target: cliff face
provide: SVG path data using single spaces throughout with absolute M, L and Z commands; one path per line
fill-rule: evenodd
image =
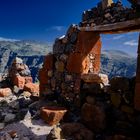
M 136 75 L 136 70 L 137 62 L 136 58 L 129 55 L 128 54 L 121 51 L 113 50 L 109 50 L 107 51 L 103 51 L 101 57 L 101 72 L 106 74 L 110 77 L 109 78 L 116 76 L 120 76 L 127 77 L 129 78 L 132 77 Z
M 8 41 L 0 41 L 0 73 L 7 73 L 8 68 L 11 64 L 14 58 L 17 56 L 23 59 L 23 62 L 26 63 L 31 71 L 32 76 L 34 81 L 38 80 L 37 79 L 38 70 L 41 66 L 43 61 L 44 55 L 46 55 L 48 51 L 47 49 L 47 45 L 42 44 L 29 41 L 16 41 L 12 42 Z

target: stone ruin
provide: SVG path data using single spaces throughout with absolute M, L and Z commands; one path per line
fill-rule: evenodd
M 22 94 L 23 91 L 31 92 L 29 93 L 32 94 L 32 96 L 40 97 L 39 96 L 39 84 L 37 84 L 33 83 L 33 80 L 31 76 L 31 72 L 26 64 L 24 64 L 22 59 L 17 57 L 13 60 L 13 61 L 9 69 L 8 74 L 3 76 L 0 83 L 1 84 L 0 87 L 0 97 L 7 97 L 12 93 L 18 94 L 19 90 Z
M 112 0 L 102 0 L 102 2 L 98 3 L 97 7 L 95 7 L 87 11 L 84 11 L 82 17 L 82 22 L 80 22 L 80 26 L 82 27 L 89 26 L 93 27 L 99 25 L 111 24 L 113 23 L 126 21 L 134 19 L 139 18 L 139 11 L 138 11 L 134 8 L 132 8 L 124 7 L 121 1 L 118 1 L 115 3 L 114 4 Z
M 101 46 L 100 33 L 120 33 L 132 31 L 138 31 L 140 27 L 139 9 L 134 7 L 130 8 L 125 8 L 122 4 L 120 0 L 115 3 L 111 0 L 102 0 L 97 6 L 83 13 L 82 22 L 79 23 L 79 25 L 71 25 L 68 30 L 65 36 L 56 39 L 53 48 L 53 53 L 46 56 L 42 69 L 40 69 L 39 77 L 40 83 L 40 94 L 41 98 L 47 98 L 51 95 L 54 95 L 56 102 L 64 105 L 68 109 L 72 111 L 79 109 L 80 121 L 96 135 L 94 136 L 92 135 L 89 139 L 109 139 L 113 140 L 128 139 L 136 139 L 136 135 L 139 134 L 137 130 L 140 126 L 138 122 L 138 118 L 140 109 L 140 100 L 139 96 L 140 88 L 139 75 L 140 71 L 139 65 L 139 48 L 138 50 L 138 62 L 136 79 L 134 78 L 130 79 L 123 77 L 114 77 L 109 81 L 107 75 L 100 73 L 100 64 Z M 75 124 L 66 124 L 71 128 L 69 129 L 71 136 L 79 131 L 78 137 L 83 137 L 83 139 L 87 139 L 85 135 L 80 133 L 81 128 L 74 131 Z M 51 135 L 55 133 L 56 129 L 59 130 L 55 127 Z M 63 123 L 62 125 L 62 131 L 68 131 L 63 129 Z M 65 100 L 68 103 L 63 104 Z M 78 139 L 76 136 L 72 139 Z M 138 46 L 140 49 L 140 41 Z M 45 110 L 41 111 L 45 113 Z
M 125 8 L 120 1 L 115 3 L 111 0 L 103 0 L 96 7 L 83 13 L 82 21 L 77 25 L 71 25 L 68 30 L 65 36 L 56 39 L 53 48 L 53 53 L 48 54 L 45 58 L 43 65 L 39 72 L 39 77 L 40 85 L 32 83 L 32 78 L 28 66 L 24 64 L 20 58 L 16 58 L 13 62 L 11 67 L 9 70 L 8 78 L 11 88 L 4 87 L 0 88 L 0 97 L 9 98 L 4 102 L 0 102 L 0 118 L 4 123 L 0 124 L 0 129 L 3 129 L 5 123 L 8 123 L 23 119 L 25 112 L 29 114 L 28 118 L 40 117 L 49 125 L 54 127 L 47 136 L 47 140 L 59 139 L 86 140 L 135 140 L 140 139 L 139 133 L 140 125 L 140 100 L 139 96 L 140 90 L 140 47 L 140 39 L 139 37 L 137 74 L 134 78 L 130 79 L 123 77 L 114 77 L 109 80 L 107 75 L 100 73 L 100 59 L 102 43 L 101 44 L 100 33 L 120 33 L 132 31 L 136 31 L 140 29 L 140 19 L 138 6 L 133 5 L 133 8 Z M 9 138 L 16 138 L 17 132 L 12 130 L 8 135 Z M 35 139 L 29 135 L 20 137 L 21 133 L 18 139 Z M 38 95 L 40 89 L 40 101 Z M 0 138 L 6 138 L 2 135 Z M 38 115 L 38 110 L 40 111 Z
M 11 67 L 9 68 L 8 77 L 10 81 L 10 82 L 12 85 L 17 87 L 22 90 L 22 89 L 28 91 L 32 93 L 37 93 L 39 96 L 39 85 L 33 83 L 33 80 L 31 76 L 31 72 L 26 64 L 24 64 L 22 59 L 17 57 L 13 60 Z

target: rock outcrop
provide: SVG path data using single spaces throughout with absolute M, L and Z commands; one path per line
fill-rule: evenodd
M 31 73 L 27 65 L 24 64 L 22 59 L 17 57 L 16 57 L 11 66 L 9 70 L 9 75 L 8 75 L 12 84 L 15 85 L 20 88 L 23 89 L 25 84 L 30 83 L 32 83 L 32 80 Z

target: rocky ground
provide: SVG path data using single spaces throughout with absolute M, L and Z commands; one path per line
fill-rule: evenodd
M 22 59 L 18 58 L 16 58 L 9 69 L 9 71 L 8 75 L 3 76 L 1 80 L 0 87 L 0 140 L 9 140 L 13 139 L 18 140 L 29 140 L 33 139 L 38 140 L 45 140 L 47 135 L 50 131 L 52 128 L 47 125 L 44 121 L 40 119 L 39 114 L 39 110 L 43 103 L 43 101 L 39 101 L 39 88 L 38 84 L 32 83 L 32 79 L 30 71 L 28 68 L 28 66 L 23 63 Z

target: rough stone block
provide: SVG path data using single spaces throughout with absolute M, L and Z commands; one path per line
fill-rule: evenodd
M 58 124 L 63 117 L 64 115 L 67 111 L 65 108 L 59 107 L 42 107 L 41 110 L 41 116 L 42 118 L 47 124 L 53 126 L 51 125 L 55 125 Z
M 82 69 L 82 64 L 83 58 L 82 54 L 78 53 L 74 53 L 70 54 L 70 55 L 68 59 L 67 66 L 67 68 L 68 72 L 77 73 L 82 73 L 83 67 Z
M 46 56 L 44 60 L 43 67 L 47 70 L 52 70 L 53 69 L 53 65 L 54 57 L 52 54 L 50 54 Z
M 25 78 L 19 75 L 17 75 L 14 77 L 13 84 L 22 89 L 24 88 L 25 82 Z
M 27 83 L 26 85 L 25 83 L 24 90 L 32 93 L 39 93 L 39 84 L 31 83 Z
M 32 83 L 33 81 L 32 77 L 30 76 L 26 76 L 25 79 L 25 83 Z
M 10 88 L 0 88 L 0 97 L 6 97 L 12 94 L 12 92 Z

